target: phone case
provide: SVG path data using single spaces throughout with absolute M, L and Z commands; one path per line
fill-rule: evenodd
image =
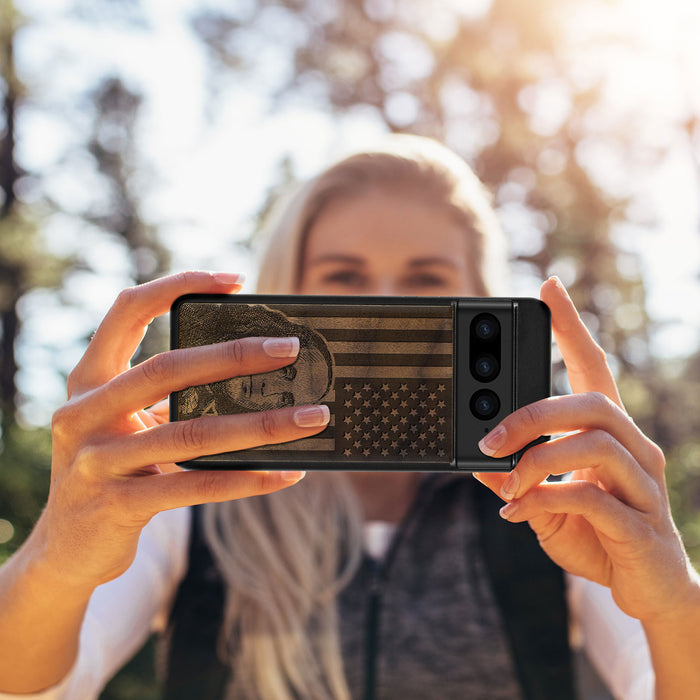
M 185 420 L 203 415 L 241 413 L 293 405 L 325 403 L 332 413 L 328 427 L 313 437 L 234 452 L 203 456 L 183 463 L 187 468 L 393 470 L 416 471 L 501 471 L 513 469 L 522 452 L 500 459 L 488 458 L 478 448 L 478 441 L 515 408 L 551 395 L 551 325 L 549 309 L 539 300 L 530 298 L 344 297 L 270 295 L 187 295 L 176 300 L 171 309 L 171 348 L 185 348 L 250 336 L 299 336 L 301 349 L 295 363 L 279 370 L 197 386 L 173 393 L 170 398 L 170 420 Z

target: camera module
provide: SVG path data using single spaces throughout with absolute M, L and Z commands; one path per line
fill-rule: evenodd
M 470 407 L 473 414 L 480 420 L 487 420 L 491 419 L 497 415 L 500 409 L 500 401 L 497 395 L 492 390 L 484 389 L 474 393 L 470 402 Z

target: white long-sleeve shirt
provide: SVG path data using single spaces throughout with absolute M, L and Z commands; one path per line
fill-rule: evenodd
M 97 698 L 107 682 L 140 648 L 152 632 L 163 629 L 177 588 L 186 571 L 191 512 L 189 507 L 158 513 L 143 530 L 134 562 L 122 576 L 97 588 L 89 603 L 81 632 L 79 653 L 74 667 L 60 683 L 39 693 L 18 695 L 0 692 L 0 700 L 92 700 Z M 645 635 L 639 621 L 626 615 L 616 606 L 608 589 L 579 577 L 567 576 L 568 598 L 572 622 L 581 637 L 585 652 L 612 693 L 621 700 L 654 700 L 654 676 Z M 371 556 L 382 556 L 392 533 L 392 527 L 384 523 L 368 523 L 365 530 L 366 546 Z

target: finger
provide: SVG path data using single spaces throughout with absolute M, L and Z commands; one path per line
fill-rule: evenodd
M 472 475 L 475 479 L 495 493 L 495 494 L 500 496 L 501 489 L 509 477 L 509 473 L 489 472 L 473 472 Z
M 169 421 L 169 400 L 166 398 L 159 401 L 149 408 L 146 412 L 151 420 L 149 427 L 154 425 L 166 423 Z
M 590 523 L 593 528 L 606 537 L 618 543 L 634 539 L 639 527 L 639 519 L 634 517 L 634 512 L 615 497 L 588 481 L 572 481 L 566 482 L 543 484 L 532 490 L 519 499 L 512 501 L 500 509 L 501 516 L 511 522 L 529 522 L 543 543 L 555 533 L 555 523 L 562 523 L 559 519 L 548 517 L 554 515 L 575 515 L 580 516 Z
M 98 328 L 81 360 L 71 373 L 68 384 L 69 396 L 84 389 L 99 386 L 128 368 L 130 360 L 153 319 L 168 312 L 174 300 L 182 295 L 190 293 L 226 293 L 239 290 L 245 276 L 237 274 L 188 271 L 165 277 L 140 285 L 126 289 L 121 292 Z
M 294 407 L 236 415 L 208 416 L 165 424 L 130 435 L 116 438 L 83 450 L 80 459 L 85 469 L 103 471 L 106 464 L 113 465 L 112 470 L 121 474 L 127 474 L 153 464 L 184 462 L 202 456 L 242 450 L 263 445 L 280 443 L 312 436 L 323 430 L 329 422 L 330 412 L 326 405 L 311 405 Z
M 582 321 L 566 290 L 558 278 L 554 277 L 547 280 L 541 287 L 540 297 L 549 308 L 552 315 L 552 329 L 555 341 L 561 352 L 572 389 L 576 393 L 595 391 L 601 392 L 623 409 L 623 405 L 614 378 L 607 361 L 605 352 L 596 342 Z
M 592 429 L 563 437 L 528 449 L 499 491 L 505 501 L 519 498 L 546 479 L 551 474 L 564 474 L 570 471 L 590 469 L 606 491 L 631 507 L 644 512 L 650 512 L 658 502 L 659 493 L 656 484 L 633 457 L 630 452 L 608 433 L 599 429 Z
M 131 480 L 124 485 L 126 499 L 133 510 L 147 519 L 161 511 L 204 503 L 226 501 L 270 493 L 295 484 L 306 474 L 301 471 L 245 471 L 203 470 L 153 475 Z
M 493 457 L 505 456 L 516 452 L 540 436 L 558 434 L 581 430 L 599 429 L 607 432 L 629 451 L 633 457 L 652 478 L 658 479 L 663 472 L 663 454 L 658 447 L 644 435 L 624 411 L 602 393 L 590 392 L 589 393 L 547 398 L 520 408 L 508 416 L 479 442 L 479 446 L 483 453 Z
M 295 337 L 274 338 L 250 337 L 203 346 L 173 350 L 156 355 L 119 375 L 107 383 L 84 397 L 85 411 L 89 416 L 92 407 L 101 420 L 112 420 L 116 417 L 139 410 L 162 399 L 172 392 L 195 386 L 233 377 L 262 373 L 278 369 L 295 361 L 299 350 L 299 340 Z

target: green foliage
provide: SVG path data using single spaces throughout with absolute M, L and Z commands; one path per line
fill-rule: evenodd
M 153 635 L 135 657 L 133 657 L 107 685 L 100 696 L 100 700 L 158 700 L 161 696 L 161 687 L 155 674 L 158 641 L 157 637 Z
M 652 404 L 658 420 L 663 420 L 664 425 L 655 432 L 667 434 L 669 442 L 659 441 L 667 456 L 667 480 L 674 516 L 689 554 L 696 568 L 700 571 L 700 354 L 686 362 L 675 378 L 662 379 L 665 390 L 661 395 L 662 399 L 659 406 L 656 395 Z
M 0 5 L 0 104 L 3 119 L 0 123 L 0 517 L 5 521 L 0 546 L 0 561 L 5 560 L 27 536 L 45 501 L 49 482 L 50 450 L 50 436 L 47 429 L 27 430 L 17 424 L 14 413 L 16 393 L 15 376 L 17 367 L 15 349 L 21 324 L 17 308 L 22 294 L 37 286 L 56 284 L 63 269 L 62 261 L 46 253 L 40 237 L 41 214 L 24 205 L 17 197 L 17 184 L 25 174 L 15 161 L 15 128 L 18 108 L 25 96 L 25 88 L 14 69 L 14 38 L 24 21 L 10 0 L 1 0 Z
M 25 429 L 13 422 L 4 428 L 0 444 L 0 518 L 9 522 L 14 530 L 13 536 L 8 541 L 0 543 L 0 561 L 4 561 L 25 540 L 39 516 L 46 501 L 49 487 L 51 456 L 51 438 L 49 429 Z
M 66 271 L 75 263 L 71 259 L 57 257 L 47 252 L 40 235 L 43 220 L 37 213 L 24 206 L 17 206 L 12 213 L 0 219 L 0 269 L 22 269 L 24 289 L 30 290 L 38 287 L 53 288 L 57 287 Z M 6 301 L 17 292 L 9 294 L 7 289 L 3 294 L 3 284 L 0 282 L 0 308 L 4 308 Z

